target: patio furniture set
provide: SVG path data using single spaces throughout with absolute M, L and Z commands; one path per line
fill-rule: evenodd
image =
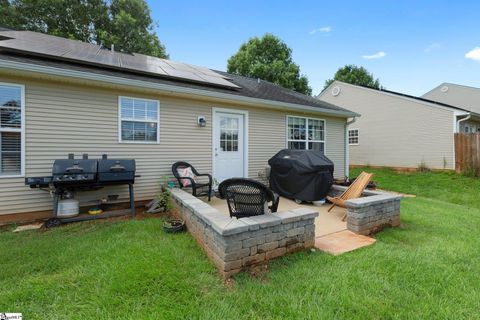
M 333 164 L 321 151 L 290 150 L 286 149 L 281 151 L 269 160 L 271 171 L 269 179 L 271 189 L 259 181 L 247 178 L 232 178 L 222 181 L 219 185 L 217 190 L 212 189 L 212 176 L 205 173 L 201 174 L 190 164 L 186 162 L 177 162 L 172 165 L 172 172 L 178 182 L 179 188 L 190 188 L 193 196 L 207 196 L 209 202 L 215 190 L 216 196 L 227 201 L 230 217 L 240 218 L 260 215 L 277 212 L 281 195 L 288 198 L 294 198 L 299 204 L 303 201 L 315 201 L 327 198 L 332 204 L 328 211 L 332 210 L 336 205 L 345 208 L 345 201 L 352 199 L 359 198 L 373 176 L 372 174 L 363 172 L 346 190 L 339 198 L 326 196 L 333 183 Z M 206 177 L 208 181 L 200 182 L 200 177 Z M 342 219 L 346 219 L 346 213 Z
M 278 207 L 280 197 L 269 188 L 263 184 L 255 180 L 246 178 L 233 178 L 222 181 L 218 187 L 217 197 L 227 200 L 230 216 L 238 218 L 260 215 L 270 212 L 276 212 Z M 177 162 L 172 165 L 172 173 L 178 181 L 179 188 L 191 188 L 193 196 L 206 196 L 210 202 L 213 191 L 212 186 L 212 176 L 209 174 L 201 174 L 190 164 L 186 162 Z M 199 182 L 197 177 L 207 177 L 208 182 Z

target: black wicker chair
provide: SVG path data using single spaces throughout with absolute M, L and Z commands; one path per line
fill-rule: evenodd
M 193 166 L 186 162 L 177 162 L 172 165 L 172 172 L 175 177 L 178 181 L 180 188 L 183 188 L 182 180 L 190 180 L 190 186 L 185 188 L 192 188 L 192 195 L 196 197 L 201 196 L 208 196 L 208 201 L 212 200 L 211 199 L 212 187 L 212 176 L 209 174 L 200 174 Z M 208 182 L 197 182 L 193 179 L 189 177 L 183 177 L 179 175 L 178 170 L 180 168 L 186 168 L 190 167 L 195 176 L 200 177 L 204 176 L 208 178 Z
M 266 214 L 269 208 L 271 212 L 276 212 L 279 204 L 279 196 L 263 184 L 253 179 L 239 178 L 233 178 L 222 181 L 219 186 L 219 195 L 221 199 L 226 199 L 229 209 L 231 217 L 239 218 Z M 271 202 L 270 206 L 267 205 Z

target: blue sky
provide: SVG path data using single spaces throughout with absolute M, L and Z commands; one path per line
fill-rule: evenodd
M 325 80 L 332 77 L 338 68 L 346 64 L 354 64 L 363 66 L 373 73 L 387 89 L 415 95 L 421 95 L 441 83 L 448 82 L 480 87 L 480 1 L 284 1 L 280 0 L 274 1 L 198 1 L 188 0 L 163 2 L 149 0 L 154 20 L 158 22 L 157 34 L 166 47 L 171 59 L 225 71 L 228 58 L 237 51 L 241 44 L 253 36 L 261 36 L 267 32 L 275 34 L 288 44 L 293 51 L 293 59 L 300 67 L 302 73 L 307 75 L 315 95 L 322 90 Z

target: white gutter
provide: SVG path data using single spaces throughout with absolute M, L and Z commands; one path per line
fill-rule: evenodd
M 460 123 L 467 120 L 471 118 L 472 114 L 470 113 L 466 113 L 454 112 L 453 125 L 453 133 L 459 133 L 460 131 Z M 456 152 L 455 143 L 453 143 L 453 150 L 452 169 L 456 170 Z M 464 116 L 464 118 L 459 119 L 459 117 L 461 117 Z
M 350 125 L 356 122 L 356 117 L 353 117 L 353 119 L 349 121 L 346 122 L 345 127 L 345 175 L 348 179 L 349 175 L 349 142 L 348 129 L 349 125 Z
M 460 132 L 460 123 L 462 122 L 470 119 L 472 115 L 469 112 L 468 114 L 462 114 L 467 116 L 466 117 L 461 119 L 459 119 L 457 120 L 456 125 L 456 131 L 457 133 Z M 456 117 L 458 118 L 458 116 Z
M 34 64 L 3 60 L 0 59 L 0 68 L 11 69 L 15 71 L 25 71 L 34 72 L 57 76 L 61 76 L 93 81 L 98 81 L 112 84 L 158 90 L 165 92 L 200 96 L 242 102 L 248 104 L 259 106 L 264 106 L 272 108 L 280 108 L 310 112 L 320 112 L 327 115 L 349 117 L 359 116 L 356 113 L 348 111 L 326 109 L 297 104 L 283 102 L 242 96 L 232 94 L 206 90 L 190 88 L 132 79 L 125 78 L 95 73 L 53 67 Z

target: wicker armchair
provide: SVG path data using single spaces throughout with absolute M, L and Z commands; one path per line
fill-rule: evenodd
M 233 178 L 222 181 L 219 186 L 219 194 L 221 199 L 226 199 L 229 209 L 231 217 L 239 218 L 266 214 L 270 209 L 270 212 L 276 212 L 279 204 L 279 196 L 260 182 L 251 179 L 241 178 Z M 268 203 L 272 203 L 269 207 Z
M 178 181 L 180 188 L 184 188 L 181 180 L 190 180 L 190 185 L 186 188 L 192 188 L 192 195 L 196 197 L 201 196 L 208 196 L 208 201 L 212 200 L 211 199 L 212 185 L 212 176 L 209 174 L 200 174 L 193 166 L 186 162 L 177 162 L 172 165 L 172 172 L 175 177 Z M 208 178 L 208 182 L 197 182 L 193 179 L 189 177 L 182 177 L 178 172 L 178 168 L 187 168 L 190 167 L 195 176 L 200 177 L 204 176 Z

